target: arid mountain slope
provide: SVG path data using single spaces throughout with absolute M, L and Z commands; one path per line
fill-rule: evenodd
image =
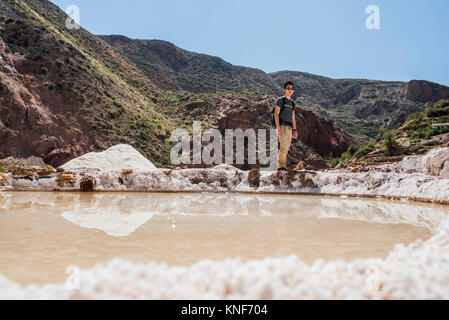
M 300 72 L 290 71 L 282 71 L 269 74 L 280 86 L 287 79 L 292 79 L 297 85 L 298 102 L 301 106 L 314 111 L 323 117 L 335 121 L 336 126 L 340 128 L 354 140 L 357 144 L 362 145 L 374 138 L 380 128 L 385 126 L 393 128 L 404 122 L 409 114 L 422 111 L 433 103 L 441 99 L 449 98 L 449 87 L 426 81 L 393 82 L 359 79 L 332 79 Z
M 261 70 L 232 65 L 217 57 L 191 52 L 180 48 L 169 42 L 157 40 L 135 40 L 122 36 L 99 36 L 130 59 L 159 87 L 164 89 L 185 90 L 193 93 L 230 91 L 237 92 L 248 91 L 282 96 L 282 84 L 291 79 L 297 86 L 297 102 L 302 106 L 317 113 L 326 119 L 330 119 L 359 145 L 367 144 L 377 133 L 378 129 L 384 126 L 394 127 L 404 121 L 409 114 L 423 110 L 431 103 L 449 97 L 449 87 L 425 81 L 398 82 L 355 79 L 333 79 L 302 72 L 290 71 L 283 71 L 267 74 Z
M 35 155 L 56 166 L 85 152 L 102 149 L 121 142 L 132 144 L 156 163 L 168 162 L 169 146 L 165 140 L 169 135 L 169 129 L 175 126 L 174 120 L 164 114 L 159 106 L 165 104 L 167 96 L 147 79 L 137 67 L 100 39 L 83 29 L 71 30 L 65 28 L 66 15 L 59 8 L 47 1 L 28 0 L 24 1 L 7 0 L 0 3 L 0 139 L 0 157 L 15 155 L 23 157 Z
M 164 89 L 178 91 L 184 90 L 194 93 L 229 91 L 239 92 L 247 91 L 271 94 L 277 94 L 279 89 L 271 77 L 261 70 L 247 67 L 235 66 L 218 57 L 188 51 L 180 48 L 169 42 L 160 40 L 135 40 L 119 35 L 99 36 L 136 64 L 150 79 L 154 83 Z
M 141 70 L 131 61 L 104 41 L 83 29 L 67 29 L 65 25 L 67 15 L 47 0 L 8 0 L 0 2 L 0 158 L 12 156 L 22 157 L 35 156 L 41 157 L 48 163 L 57 166 L 83 153 L 104 149 L 119 143 L 130 143 L 158 166 L 170 166 L 170 133 L 175 127 L 191 125 L 191 115 L 186 105 L 199 102 L 201 106 L 195 120 L 203 121 L 207 127 L 217 124 L 205 116 L 209 111 L 222 126 L 224 119 L 235 117 L 235 112 L 246 112 L 257 104 L 258 120 L 253 123 L 255 129 L 269 125 L 269 113 L 277 95 L 272 93 L 266 96 L 255 95 L 250 92 L 221 92 L 213 95 L 213 99 L 201 93 L 191 93 L 181 90 L 165 91 L 157 80 L 167 73 L 157 69 L 154 77 Z M 338 155 L 346 149 L 350 141 L 328 121 L 321 119 L 310 112 L 302 111 L 298 113 L 298 122 L 305 121 L 301 135 L 303 153 L 297 155 L 293 150 L 292 163 L 297 162 L 304 153 L 313 154 L 317 163 L 323 164 L 323 157 Z M 267 91 L 275 83 L 261 71 L 247 72 L 248 68 L 242 67 L 241 78 L 244 83 L 254 83 L 254 90 Z M 157 54 L 146 59 L 156 65 L 164 58 L 173 69 L 180 68 L 184 59 L 162 45 Z M 225 81 L 232 81 L 239 77 L 233 72 L 226 77 L 213 73 L 209 75 Z M 213 65 L 221 65 L 225 69 L 229 66 L 218 58 L 206 58 Z M 230 129 L 245 125 L 241 122 L 232 122 Z M 228 102 L 240 99 L 245 102 L 234 104 L 229 108 Z M 201 78 L 207 75 L 197 73 Z M 316 135 L 317 130 L 322 134 Z

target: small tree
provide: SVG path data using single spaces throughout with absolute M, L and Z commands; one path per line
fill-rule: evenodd
M 385 150 L 386 154 L 391 155 L 395 154 L 398 150 L 399 148 L 399 144 L 395 138 L 393 133 L 392 131 L 388 131 L 384 133 L 383 138 L 383 143 Z
M 353 144 L 349 146 L 346 152 L 344 152 L 341 156 L 341 160 L 346 160 L 350 158 L 357 152 L 359 148 L 355 145 Z

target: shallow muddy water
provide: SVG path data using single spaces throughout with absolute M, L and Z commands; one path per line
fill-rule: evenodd
M 164 262 L 170 265 L 190 265 L 202 259 L 222 260 L 239 256 L 245 260 L 296 254 L 305 262 L 310 264 L 318 258 L 329 260 L 341 259 L 347 261 L 359 258 L 376 257 L 386 257 L 395 244 L 408 244 L 420 238 L 424 240 L 428 239 L 436 222 L 428 218 L 434 210 L 437 218 L 443 211 L 436 206 L 396 201 L 348 199 L 325 197 L 288 195 L 199 194 L 109 193 L 82 194 L 70 193 L 0 192 L 0 273 L 19 284 L 62 282 L 67 278 L 66 267 L 74 265 L 83 269 L 118 256 L 137 262 Z

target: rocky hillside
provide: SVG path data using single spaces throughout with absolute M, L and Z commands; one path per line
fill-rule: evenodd
M 333 162 L 336 168 L 351 168 L 358 171 L 358 168 L 385 163 L 391 163 L 402 160 L 405 156 L 412 155 L 420 155 L 426 153 L 434 148 L 449 147 L 449 100 L 440 100 L 430 107 L 426 108 L 423 112 L 419 112 L 409 115 L 405 122 L 393 129 L 385 128 L 380 129 L 374 140 L 363 146 L 358 146 L 352 145 L 342 156 L 338 162 Z
M 136 64 L 155 84 L 164 89 L 170 88 L 188 91 L 192 93 L 230 91 L 239 92 L 246 91 L 278 95 L 282 95 L 282 86 L 287 80 L 291 80 L 298 86 L 296 96 L 298 104 L 317 113 L 324 118 L 331 120 L 357 143 L 361 145 L 369 142 L 382 126 L 394 127 L 403 122 L 409 114 L 423 110 L 431 103 L 449 97 L 449 87 L 425 81 L 393 82 L 358 79 L 333 79 L 296 71 L 282 71 L 268 74 L 256 69 L 232 65 L 217 57 L 191 52 L 180 48 L 169 42 L 157 40 L 136 40 L 121 36 L 100 36 Z
M 277 95 L 280 90 L 271 77 L 261 70 L 247 67 L 235 66 L 218 57 L 192 52 L 182 49 L 167 41 L 155 40 L 136 40 L 117 35 L 99 36 L 136 64 L 149 78 L 154 83 L 165 90 L 186 91 L 194 93 L 229 91 L 239 92 L 248 91 Z
M 271 125 L 268 121 L 274 100 L 273 96 L 269 95 L 256 93 L 250 94 L 244 93 L 222 92 L 220 93 L 186 94 L 180 98 L 177 109 L 184 123 L 190 123 L 194 120 L 202 119 L 205 128 L 216 128 L 224 135 L 225 129 L 272 129 Z M 327 168 L 324 160 L 341 154 L 347 150 L 352 141 L 338 129 L 334 127 L 332 121 L 318 117 L 312 112 L 304 109 L 298 108 L 296 112 L 296 120 L 299 131 L 299 139 L 293 142 L 288 158 L 290 166 L 295 167 L 300 160 L 306 168 L 323 169 Z M 249 169 L 255 166 L 241 166 L 235 165 L 242 169 Z M 267 134 L 266 141 L 270 140 Z
M 357 144 L 362 145 L 367 143 L 376 136 L 379 129 L 383 127 L 395 128 L 406 120 L 408 115 L 417 112 L 422 111 L 433 103 L 441 99 L 449 98 L 449 87 L 426 81 L 392 82 L 358 79 L 332 79 L 300 72 L 285 71 L 269 74 L 275 79 L 279 86 L 283 84 L 286 79 L 290 79 L 297 84 L 297 91 L 299 104 L 317 113 L 325 118 L 334 120 L 336 125 L 352 138 Z
M 246 127 L 236 113 L 244 113 L 255 129 L 269 125 L 269 113 L 277 95 L 254 94 L 247 92 L 236 92 L 240 87 L 236 87 L 234 92 L 220 92 L 209 95 L 182 91 L 167 91 L 157 80 L 167 73 L 157 69 L 152 77 L 145 68 L 139 68 L 130 60 L 101 39 L 81 28 L 69 30 L 65 26 L 66 14 L 48 0 L 7 0 L 0 3 L 0 158 L 37 156 L 43 158 L 46 163 L 58 166 L 86 152 L 103 150 L 118 143 L 127 143 L 136 148 L 157 166 L 170 166 L 170 132 L 177 126 L 191 126 L 192 115 L 205 123 L 205 127 L 218 126 L 222 130 L 225 123 L 229 128 Z M 292 165 L 301 157 L 323 168 L 325 157 L 340 155 L 352 142 L 333 126 L 332 122 L 320 118 L 311 112 L 302 109 L 298 114 L 298 122 L 303 124 L 299 146 L 291 152 Z M 267 78 L 263 72 L 242 67 L 241 83 L 254 83 L 254 90 L 265 91 L 275 86 L 272 79 L 264 86 L 258 77 Z M 158 54 L 145 58 L 156 65 L 164 58 L 175 70 L 183 60 L 161 41 Z M 233 81 L 239 76 L 232 72 L 227 78 L 212 72 L 208 75 L 224 81 Z M 213 67 L 220 58 L 206 59 Z M 197 76 L 203 78 L 208 76 L 198 71 Z M 249 112 L 258 112 L 255 118 Z M 192 83 L 203 83 L 194 79 Z M 223 68 L 229 65 L 223 62 Z
M 137 67 L 100 39 L 83 29 L 70 30 L 65 27 L 66 15 L 57 7 L 48 1 L 29 0 L 25 1 L 7 0 L 0 3 L 0 159 L 12 155 L 22 157 L 34 155 L 41 157 L 48 163 L 57 166 L 85 152 L 102 149 L 118 143 L 130 143 L 157 164 L 167 163 L 169 159 L 169 145 L 167 141 L 170 131 L 177 124 L 174 118 L 168 117 L 160 106 L 168 103 L 170 95 L 155 87 Z

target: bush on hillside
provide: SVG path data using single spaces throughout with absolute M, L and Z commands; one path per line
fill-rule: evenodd
M 430 108 L 426 109 L 426 115 L 430 118 L 439 117 L 449 115 L 449 107 L 441 108 L 437 108 L 433 107 L 435 108 Z
M 343 153 L 341 157 L 341 160 L 346 160 L 350 158 L 358 151 L 358 147 L 355 145 L 353 144 L 349 146 L 346 152 Z
M 371 152 L 375 150 L 374 144 L 370 142 L 370 143 L 365 146 L 361 147 L 355 154 L 357 156 L 364 156 Z
M 434 104 L 434 107 L 437 108 L 442 108 L 449 107 L 449 100 L 447 99 L 445 100 L 440 100 Z
M 439 117 L 449 115 L 449 100 L 441 100 L 435 103 L 434 103 L 433 107 L 427 108 L 425 112 L 426 112 L 426 115 L 431 118 L 434 117 Z
M 395 139 L 393 131 L 390 130 L 390 131 L 385 132 L 383 136 L 383 142 L 385 153 L 388 155 L 393 155 L 397 152 L 399 151 L 400 145 L 396 139 Z
M 386 133 L 392 130 L 388 128 L 380 128 L 377 135 L 376 134 L 375 141 L 377 142 L 381 141 Z

